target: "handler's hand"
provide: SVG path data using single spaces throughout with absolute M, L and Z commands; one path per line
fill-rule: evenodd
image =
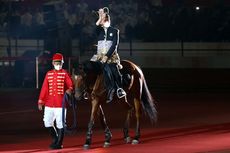
M 72 94 L 72 90 L 71 89 L 67 89 L 66 92 L 69 96 L 70 95 Z
M 42 111 L 43 109 L 43 105 L 42 104 L 38 104 L 38 110 Z

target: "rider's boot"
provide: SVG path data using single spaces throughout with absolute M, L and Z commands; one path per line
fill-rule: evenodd
M 110 89 L 108 92 L 106 103 L 110 103 L 113 99 L 114 93 L 115 93 L 115 89 Z

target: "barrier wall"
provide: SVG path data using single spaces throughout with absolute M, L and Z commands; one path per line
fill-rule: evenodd
M 148 43 L 139 42 L 131 43 L 127 43 L 121 42 L 119 46 L 119 53 L 122 59 L 129 59 L 133 61 L 139 65 L 143 67 L 154 68 L 230 68 L 230 43 L 226 42 L 214 42 L 210 43 L 198 42 L 172 42 L 156 43 L 158 42 Z M 44 50 L 44 40 L 19 40 L 11 39 L 10 43 L 9 40 L 1 38 L 0 41 L 0 57 L 7 57 L 7 48 L 11 42 L 11 56 L 21 56 L 25 51 L 30 50 Z M 93 51 L 88 51 L 81 55 L 79 53 L 79 40 L 72 40 L 72 54 L 75 58 L 79 56 L 80 61 L 88 59 L 93 55 Z
M 7 57 L 7 48 L 11 43 L 11 56 L 15 57 L 16 56 L 21 56 L 25 51 L 30 50 L 43 50 L 44 46 L 44 42 L 43 40 L 39 40 L 23 39 L 11 39 L 9 40 L 5 38 L 0 38 L 0 57 Z

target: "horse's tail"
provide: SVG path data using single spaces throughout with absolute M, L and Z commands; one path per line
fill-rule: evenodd
M 141 98 L 142 102 L 142 106 L 145 111 L 146 113 L 147 111 L 148 116 L 149 116 L 152 123 L 156 123 L 157 119 L 157 112 L 155 104 L 155 101 L 152 96 L 149 90 L 145 79 L 144 79 L 143 83 L 142 92 Z

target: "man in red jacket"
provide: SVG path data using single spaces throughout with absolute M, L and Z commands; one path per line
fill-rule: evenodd
M 38 108 L 39 110 L 43 110 L 43 105 L 44 107 L 44 118 L 43 116 L 44 125 L 48 130 L 53 140 L 49 147 L 52 149 L 60 149 L 63 147 L 62 144 L 64 136 L 64 126 L 62 120 L 62 103 L 63 97 L 65 93 L 70 94 L 72 93 L 74 87 L 73 82 L 70 76 L 66 70 L 62 69 L 63 64 L 64 62 L 63 55 L 59 53 L 55 53 L 57 54 L 54 54 L 52 60 L 52 64 L 54 67 L 54 69 L 47 72 L 42 86 L 38 102 Z M 54 120 L 56 123 L 56 128 L 54 125 Z M 66 115 L 65 113 L 65 117 L 66 119 Z

